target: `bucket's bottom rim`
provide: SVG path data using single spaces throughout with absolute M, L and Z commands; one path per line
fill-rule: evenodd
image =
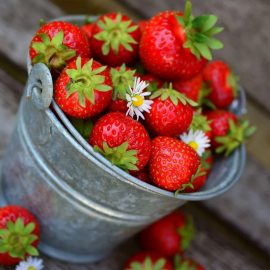
M 111 252 L 99 254 L 91 255 L 90 254 L 86 255 L 76 254 L 63 251 L 52 247 L 47 245 L 41 241 L 39 244 L 39 250 L 44 254 L 54 259 L 56 259 L 65 262 L 77 264 L 81 264 L 92 263 L 97 262 L 108 256 Z

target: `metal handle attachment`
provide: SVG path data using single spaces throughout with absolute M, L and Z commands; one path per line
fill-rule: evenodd
M 38 109 L 42 110 L 46 110 L 50 105 L 52 101 L 53 97 L 53 82 L 52 77 L 50 71 L 47 66 L 41 63 L 38 63 L 32 67 L 27 84 L 26 95 L 26 97 L 32 100 L 32 101 Z

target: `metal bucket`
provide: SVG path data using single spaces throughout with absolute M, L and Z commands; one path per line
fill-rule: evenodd
M 46 255 L 69 262 L 81 263 L 97 261 L 107 255 L 116 246 L 149 224 L 180 206 L 187 201 L 210 199 L 223 193 L 233 186 L 239 179 L 243 171 L 246 156 L 245 149 L 243 145 L 227 158 L 221 158 L 216 161 L 206 185 L 200 192 L 189 194 L 180 194 L 176 196 L 171 192 L 163 190 L 134 178 L 109 162 L 100 155 L 94 152 L 92 148 L 73 127 L 57 105 L 52 99 L 53 93 L 53 82 L 49 71 L 45 65 L 37 64 L 32 68 L 28 67 L 30 72 L 26 87 L 21 101 L 17 119 L 17 124 L 2 165 L 2 171 L 0 175 L 0 204 L 19 204 L 31 210 L 40 221 L 42 230 L 40 248 Z M 244 111 L 245 98 L 242 90 L 239 100 L 234 102 L 231 109 L 240 114 Z M 84 20 L 84 16 L 75 16 L 59 19 L 80 22 Z

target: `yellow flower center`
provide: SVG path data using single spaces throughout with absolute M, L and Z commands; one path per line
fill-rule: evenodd
M 197 142 L 193 141 L 191 141 L 190 143 L 189 141 L 189 146 L 191 146 L 196 152 L 198 150 L 199 146 Z
M 141 106 L 144 102 L 144 98 L 142 96 L 138 95 L 136 95 L 132 100 L 132 102 L 133 106 L 137 107 Z
M 31 266 L 26 269 L 28 270 L 37 270 L 35 267 Z

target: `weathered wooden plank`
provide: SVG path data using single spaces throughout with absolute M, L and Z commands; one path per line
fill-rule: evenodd
M 269 213 L 270 176 L 264 168 L 259 164 L 253 158 L 249 157 L 247 162 L 247 166 L 239 184 L 238 184 L 231 190 L 223 195 L 211 200 L 205 202 L 203 203 L 213 210 L 216 214 L 221 216 L 239 228 L 244 233 L 255 241 L 270 253 L 270 217 Z
M 39 26 L 39 20 L 42 18 L 46 20 L 54 18 L 63 14 L 61 10 L 57 7 L 48 1 L 41 1 L 29 0 L 25 1 L 15 0 L 11 0 L 7 1 L 0 1 L 0 37 L 1 41 L 0 46 L 0 52 L 6 55 L 21 66 L 25 66 L 28 48 L 32 35 Z M 14 11 L 19 11 L 14 16 Z
M 270 111 L 270 104 L 268 101 L 270 97 L 269 89 L 270 85 L 269 80 L 270 60 L 270 56 L 268 48 L 270 47 L 270 32 L 269 34 L 270 21 L 268 15 L 270 11 L 270 1 L 244 0 L 240 0 L 236 1 L 232 0 L 220 1 L 211 0 L 207 1 L 193 0 L 194 14 L 207 13 L 217 14 L 219 17 L 219 24 L 225 27 L 225 30 L 221 37 L 225 45 L 224 49 L 216 54 L 216 57 L 224 59 L 229 63 L 241 79 L 241 84 L 248 89 L 249 94 L 251 95 Z M 168 1 L 139 0 L 135 1 L 131 0 L 122 0 L 119 2 L 128 3 L 140 15 L 148 17 L 160 11 L 169 9 L 182 10 L 185 1 L 166 0 Z
M 136 19 L 138 17 L 137 13 L 126 7 L 126 5 L 116 0 L 90 0 L 92 1 L 86 0 L 67 1 L 57 0 L 51 0 L 51 2 L 60 7 L 65 13 L 70 14 L 83 14 L 96 15 L 115 11 L 119 12 L 123 12 L 129 16 L 130 16 Z
M 5 147 L 8 141 L 9 141 L 10 135 L 13 129 L 15 121 L 15 116 L 17 109 L 19 100 L 19 96 L 18 94 L 20 90 L 23 86 L 8 76 L 0 69 L 0 121 L 1 125 L 0 132 L 0 157 L 2 157 Z

